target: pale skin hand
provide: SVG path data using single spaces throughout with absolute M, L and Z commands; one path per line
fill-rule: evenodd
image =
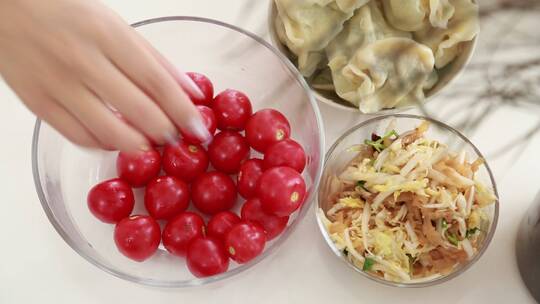
M 32 112 L 47 122 L 74 143 L 88 147 L 134 151 L 147 150 L 150 146 L 148 139 L 160 144 L 177 138 L 177 128 L 189 130 L 206 141 L 210 136 L 202 124 L 200 114 L 190 101 L 183 89 L 189 90 L 191 94 L 201 94 L 193 83 L 184 74 L 176 72 L 174 68 L 133 29 L 98 1 L 78 0 L 0 0 L 0 74 Z M 111 107 L 117 110 L 126 121 L 117 118 Z

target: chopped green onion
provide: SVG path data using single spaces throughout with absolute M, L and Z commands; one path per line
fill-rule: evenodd
M 475 228 L 468 229 L 466 233 L 466 238 L 470 238 L 471 237 L 479 231 L 481 230 L 477 227 L 473 227 Z
M 395 130 L 391 130 L 382 137 L 383 140 L 392 136 L 399 137 L 399 135 Z
M 369 146 L 372 146 L 377 152 L 381 152 L 385 147 L 382 143 L 381 140 L 374 141 L 366 139 L 363 143 Z
M 365 271 L 370 271 L 373 266 L 375 262 L 373 259 L 369 258 L 365 258 L 365 259 L 362 270 Z
M 447 229 L 448 225 L 447 226 L 447 222 L 443 217 L 442 221 L 441 226 L 443 230 L 446 229 Z
M 365 185 L 366 181 L 359 180 L 361 181 L 357 181 L 357 186 L 362 188 L 363 189 L 367 191 L 367 188 L 366 190 Z
M 385 144 L 384 146 L 384 141 L 392 136 L 398 137 L 399 136 L 397 132 L 395 130 L 391 130 L 382 137 L 374 141 L 374 140 L 365 139 L 364 144 L 371 146 L 377 151 L 380 152 L 386 148 Z
M 413 266 L 417 260 L 417 259 L 410 254 L 408 253 L 406 253 L 407 258 L 408 256 L 409 262 L 409 271 L 412 275 L 413 270 Z
M 451 233 L 447 235 L 447 237 L 450 243 L 455 246 L 458 246 L 459 240 L 456 235 L 455 235 Z

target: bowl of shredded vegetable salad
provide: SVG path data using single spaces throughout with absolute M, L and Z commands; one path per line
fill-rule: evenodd
M 372 118 L 352 128 L 336 141 L 327 154 L 325 166 L 318 195 L 317 218 L 322 234 L 335 255 L 355 270 L 371 279 L 388 285 L 402 287 L 422 287 L 444 282 L 461 274 L 479 259 L 488 246 L 494 234 L 498 218 L 499 204 L 496 186 L 491 170 L 480 152 L 466 137 L 448 125 L 430 118 L 404 114 L 396 114 Z

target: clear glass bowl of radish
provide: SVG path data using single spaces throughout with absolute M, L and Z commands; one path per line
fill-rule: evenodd
M 34 133 L 32 157 L 36 188 L 45 213 L 62 238 L 81 256 L 99 268 L 120 278 L 147 285 L 163 287 L 181 287 L 202 285 L 235 275 L 253 266 L 272 253 L 285 241 L 308 210 L 319 182 L 322 169 L 324 142 L 321 118 L 315 101 L 303 79 L 285 57 L 257 36 L 236 27 L 208 19 L 189 17 L 165 17 L 138 22 L 134 27 L 174 64 L 183 70 L 200 73 L 191 75 L 207 96 L 206 100 L 194 100 L 207 120 L 208 129 L 215 130 L 213 141 L 208 145 L 199 144 L 188 134 L 184 134 L 178 144 L 159 147 L 142 155 L 121 155 L 117 152 L 86 150 L 71 144 L 46 123 L 37 120 Z M 213 93 L 208 86 L 208 78 L 213 85 Z

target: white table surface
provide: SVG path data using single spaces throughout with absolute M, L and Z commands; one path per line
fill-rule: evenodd
M 534 135 L 511 149 L 505 146 L 511 139 L 525 133 L 538 124 L 539 110 L 533 106 L 501 105 L 480 123 L 478 129 L 466 131 L 486 156 L 495 173 L 500 193 L 501 209 L 500 218 L 494 240 L 482 259 L 463 275 L 449 282 L 433 287 L 418 289 L 400 289 L 383 286 L 362 277 L 346 268 L 334 258 L 319 234 L 312 210 L 288 241 L 274 255 L 246 273 L 218 284 L 197 288 L 178 290 L 168 290 L 145 287 L 119 279 L 103 272 L 79 257 L 60 237 L 49 223 L 42 210 L 33 183 L 30 154 L 34 118 L 4 83 L 0 81 L 0 137 L 3 141 L 0 151 L 0 190 L 2 205 L 0 215 L 0 303 L 122 303 L 314 303 L 534 303 L 521 281 L 515 261 L 514 246 L 518 225 L 539 188 L 540 173 L 540 137 Z M 165 15 L 192 15 L 213 18 L 241 26 L 267 38 L 266 19 L 267 1 L 256 0 L 174 0 L 147 1 L 143 0 L 107 0 L 106 2 L 129 22 Z M 456 125 L 466 115 L 480 111 L 470 99 L 470 90 L 477 89 L 483 80 L 482 69 L 474 65 L 453 86 L 453 90 L 468 92 L 463 96 L 442 96 L 427 107 L 436 116 Z M 320 104 L 326 128 L 327 148 L 346 129 L 366 117 L 340 111 Z M 479 48 L 474 62 L 481 62 L 494 48 Z M 486 21 L 483 34 L 492 30 Z

